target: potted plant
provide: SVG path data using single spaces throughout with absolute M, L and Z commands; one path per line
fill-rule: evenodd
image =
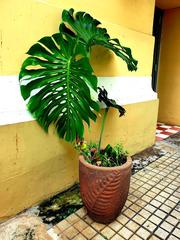
M 84 133 L 84 122 L 90 126 L 90 120 L 96 121 L 97 116 L 96 113 L 100 108 L 98 102 L 92 99 L 91 94 L 91 90 L 98 91 L 97 83 L 98 81 L 90 64 L 90 54 L 91 48 L 95 45 L 100 45 L 113 51 L 116 55 L 124 60 L 127 64 L 128 69 L 132 71 L 137 69 L 137 62 L 132 56 L 131 49 L 121 45 L 118 39 L 111 39 L 105 28 L 99 27 L 100 22 L 85 12 L 78 12 L 75 14 L 73 9 L 62 11 L 62 22 L 59 27 L 59 32 L 52 35 L 42 38 L 29 49 L 27 53 L 30 56 L 23 62 L 19 76 L 21 92 L 23 97 L 27 102 L 28 109 L 46 132 L 48 132 L 49 125 L 54 124 L 59 137 L 75 144 L 77 139 L 82 141 Z M 110 180 L 115 177 L 123 183 L 129 184 L 129 177 L 125 176 L 131 171 L 126 169 L 128 164 L 131 165 L 129 158 L 126 158 L 125 154 L 120 162 L 118 155 L 116 161 L 123 166 L 113 167 L 113 172 L 106 176 L 105 171 L 108 167 L 96 166 L 92 165 L 92 169 L 96 167 L 96 172 L 102 176 L 97 182 L 101 185 L 109 187 L 113 193 L 118 189 L 117 180 L 114 183 Z M 99 101 L 103 101 L 106 105 L 104 120 L 102 125 L 101 136 L 98 148 L 90 151 L 94 158 L 103 156 L 103 150 L 105 155 L 116 152 L 119 152 L 121 147 L 117 146 L 113 149 L 110 145 L 104 149 L 100 149 L 104 123 L 109 107 L 117 107 L 121 116 L 126 111 L 114 101 L 107 98 L 107 93 L 105 89 L 99 89 Z M 121 191 L 122 198 L 127 195 L 128 188 Z M 97 214 L 95 220 L 104 222 L 105 215 L 100 219 Z M 82 161 L 87 165 L 82 156 L 80 158 L 80 172 L 82 168 Z M 120 204 L 115 197 L 113 201 L 110 205 Z M 117 167 L 125 171 L 123 175 L 117 172 Z M 99 204 L 103 205 L 99 208 L 103 209 L 109 205 L 103 206 L 105 201 L 103 200 Z M 104 195 L 106 200 L 111 198 L 109 193 Z M 81 189 L 90 187 L 83 185 L 80 181 Z M 80 175 L 80 180 L 84 181 L 85 175 Z M 103 173 L 100 174 L 98 168 L 103 169 Z M 108 222 L 114 219 L 107 217 Z M 98 205 L 96 200 L 93 205 Z M 110 184 L 106 183 L 109 178 Z M 113 216 L 118 215 L 113 213 Z
M 109 223 L 113 221 L 118 216 L 124 205 L 128 195 L 130 182 L 132 160 L 127 154 L 122 145 L 118 144 L 113 147 L 109 144 L 103 149 L 101 147 L 101 142 L 103 134 L 106 119 L 108 111 L 110 107 L 118 109 L 121 117 L 125 114 L 125 109 L 117 104 L 114 100 L 108 99 L 108 95 L 105 89 L 98 88 L 99 90 L 98 98 L 100 102 L 104 102 L 106 106 L 103 117 L 101 127 L 100 135 L 99 139 L 98 144 L 91 143 L 87 145 L 83 140 L 76 146 L 80 152 L 79 163 L 79 168 L 80 190 L 82 199 L 85 206 L 87 210 L 88 215 L 94 220 L 101 223 Z

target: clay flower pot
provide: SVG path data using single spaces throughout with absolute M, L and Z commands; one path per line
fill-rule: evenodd
M 128 195 L 130 182 L 131 171 L 132 159 L 128 156 L 126 163 L 120 166 L 114 167 L 100 167 L 92 165 L 86 162 L 83 156 L 79 156 L 79 168 L 80 188 L 81 196 L 85 207 L 86 207 L 88 215 L 97 222 L 102 223 L 109 223 L 116 219 L 116 218 L 120 213 L 126 201 Z

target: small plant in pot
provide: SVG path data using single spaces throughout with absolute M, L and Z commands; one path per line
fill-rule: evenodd
M 104 223 L 108 223 L 113 221 L 118 216 L 124 205 L 127 198 L 129 189 L 130 181 L 132 160 L 128 155 L 127 151 L 124 150 L 122 145 L 118 144 L 113 147 L 109 144 L 103 149 L 101 147 L 101 142 L 103 134 L 105 123 L 106 118 L 110 107 L 118 109 L 120 116 L 123 116 L 125 113 L 125 109 L 119 105 L 112 99 L 108 99 L 107 92 L 105 89 L 98 88 L 99 90 L 98 98 L 100 102 L 104 102 L 106 106 L 102 120 L 100 135 L 98 144 L 92 144 L 94 143 L 86 144 L 83 140 L 77 145 L 77 149 L 80 151 L 79 164 L 79 172 L 80 186 L 81 196 L 84 204 L 90 217 L 97 222 Z
M 47 132 L 50 125 L 54 125 L 56 129 L 58 136 L 78 147 L 82 153 L 80 157 L 80 185 L 82 198 L 90 216 L 96 221 L 103 222 L 111 222 L 118 215 L 124 204 L 127 197 L 129 185 L 131 168 L 131 161 L 120 145 L 113 147 L 109 145 L 105 148 L 101 150 L 101 141 L 103 133 L 106 116 L 110 107 L 118 108 L 121 117 L 126 111 L 112 99 L 108 99 L 107 92 L 105 89 L 98 88 L 98 80 L 90 64 L 91 48 L 95 45 L 100 45 L 111 50 L 119 57 L 126 62 L 129 71 L 137 70 L 137 62 L 132 56 L 131 49 L 126 47 L 122 46 L 118 39 L 111 39 L 105 28 L 99 27 L 100 22 L 87 13 L 83 12 L 76 12 L 75 14 L 73 9 L 62 11 L 62 22 L 59 27 L 59 32 L 47 37 L 43 37 L 28 50 L 28 58 L 23 62 L 19 76 L 21 93 L 27 104 L 28 109 L 43 129 Z M 99 91 L 98 98 L 106 104 L 99 141 L 98 145 L 86 146 L 83 140 L 85 122 L 89 127 L 91 120 L 96 121 L 97 115 L 100 109 L 98 102 L 93 100 L 91 96 L 91 91 Z M 77 138 L 81 144 L 77 144 Z

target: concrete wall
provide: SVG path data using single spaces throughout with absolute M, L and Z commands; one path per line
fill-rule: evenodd
M 166 10 L 164 15 L 162 31 L 161 44 L 161 48 L 159 68 L 158 79 L 158 85 L 159 107 L 159 112 L 158 119 L 160 122 L 164 122 L 169 124 L 180 125 L 180 96 L 179 98 L 180 92 L 180 33 L 179 29 L 180 17 L 180 8 Z
M 5 87 L 9 80 L 8 88 L 3 88 L 4 95 L 2 101 L 5 107 L 9 98 L 16 100 L 19 92 L 13 93 L 13 83 L 17 81 L 17 76 L 23 60 L 26 56 L 24 54 L 32 44 L 43 36 L 52 34 L 58 31 L 58 27 L 62 9 L 72 7 L 78 10 L 83 10 L 87 11 L 95 17 L 99 19 L 108 30 L 112 37 L 118 37 L 124 45 L 131 48 L 134 56 L 139 60 L 138 72 L 128 72 L 126 64 L 111 53 L 99 47 L 95 47 L 93 51 L 92 62 L 93 67 L 97 75 L 101 77 L 101 83 L 108 81 L 111 92 L 115 92 L 114 83 L 116 81 L 121 91 L 120 82 L 125 96 L 122 102 L 125 106 L 127 113 L 125 117 L 119 119 L 117 112 L 111 110 L 105 129 L 103 144 L 111 142 L 116 143 L 120 142 L 124 143 L 131 155 L 155 143 L 154 142 L 157 116 L 158 102 L 150 87 L 154 40 L 151 34 L 152 28 L 154 5 L 154 0 L 129 0 L 131 1 L 122 0 L 102 1 L 90 0 L 79 1 L 71 0 L 52 0 L 46 1 L 30 0 L 8 0 L 0 2 L 0 7 L 1 11 L 0 18 L 1 43 L 0 66 L 0 72 L 1 78 L 0 83 Z M 30 121 L 24 122 L 22 115 L 24 110 L 19 114 L 14 108 L 8 117 L 1 121 L 0 134 L 0 219 L 8 217 L 46 198 L 56 192 L 63 190 L 78 180 L 77 166 L 78 164 L 77 155 L 70 144 L 60 141 L 51 129 L 49 136 L 45 134 L 35 121 Z M 86 133 L 87 137 L 94 140 L 98 138 L 100 116 L 95 126 L 93 123 L 91 133 Z M 121 95 L 119 91 L 115 96 L 121 100 Z M 3 117 L 3 112 L 0 108 L 0 112 Z M 17 108 L 20 103 L 17 103 Z

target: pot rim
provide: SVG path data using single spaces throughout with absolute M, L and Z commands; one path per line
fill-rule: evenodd
M 86 161 L 85 160 L 83 155 L 79 155 L 79 161 L 84 165 L 89 168 L 97 170 L 108 171 L 117 170 L 121 170 L 121 169 L 123 170 L 129 168 L 132 164 L 132 159 L 129 155 L 127 158 L 127 161 L 122 165 L 121 166 L 107 167 L 93 165 L 89 163 Z

